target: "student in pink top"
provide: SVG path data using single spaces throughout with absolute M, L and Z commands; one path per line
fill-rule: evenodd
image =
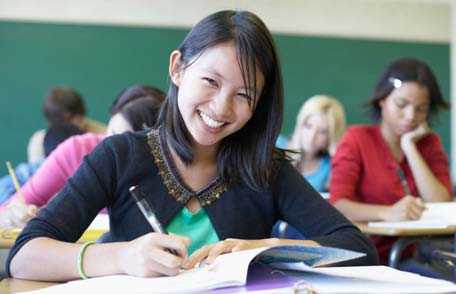
M 58 146 L 47 158 L 35 174 L 21 189 L 25 201 L 25 205 L 16 192 L 9 201 L 0 207 L 1 214 L 0 227 L 6 228 L 13 227 L 23 227 L 28 220 L 35 216 L 38 207 L 45 205 L 64 185 L 66 181 L 77 169 L 85 156 L 91 152 L 106 136 L 122 133 L 126 131 L 138 131 L 155 125 L 160 106 L 166 96 L 162 91 L 149 86 L 135 85 L 121 92 L 110 108 L 111 118 L 109 122 L 106 134 L 88 133 L 71 137 Z

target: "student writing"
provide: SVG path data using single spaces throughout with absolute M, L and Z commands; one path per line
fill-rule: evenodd
M 374 221 L 378 220 L 389 221 L 412 220 L 420 218 L 424 208 L 424 202 L 451 201 L 451 187 L 449 173 L 448 158 L 444 151 L 438 135 L 431 131 L 428 122 L 432 115 L 437 114 L 440 108 L 446 108 L 447 104 L 443 98 L 435 77 L 430 68 L 420 60 L 408 58 L 402 58 L 391 63 L 380 76 L 369 104 L 377 123 L 369 126 L 353 126 L 348 129 L 341 142 L 333 159 L 333 169 L 330 186 L 330 201 L 346 216 L 353 221 Z M 382 261 L 386 262 L 387 255 L 394 239 L 383 237 L 373 237 Z
M 19 199 L 19 194 L 15 193 L 7 204 L 0 206 L 0 212 L 2 216 L 0 220 L 0 227 L 7 228 L 22 228 L 29 219 L 35 216 L 36 208 L 45 205 L 64 185 L 68 178 L 72 176 L 80 165 L 85 155 L 89 154 L 105 137 L 128 131 L 136 131 L 143 130 L 145 126 L 152 127 L 156 122 L 160 106 L 166 95 L 160 90 L 151 86 L 141 85 L 134 85 L 123 90 L 116 98 L 110 108 L 111 119 L 108 124 L 107 132 L 103 134 L 88 133 L 83 135 L 72 137 L 64 142 L 53 152 L 48 157 L 30 180 L 22 187 L 21 191 L 24 196 L 25 203 Z
M 111 136 L 98 145 L 59 194 L 28 223 L 12 249 L 8 261 L 8 273 L 15 277 L 43 280 L 65 280 L 79 278 L 78 270 L 90 277 L 119 273 L 140 276 L 175 275 L 181 267 L 190 268 L 202 261 L 210 262 L 221 253 L 278 244 L 328 245 L 350 249 L 368 254 L 357 264 L 376 264 L 376 253 L 370 241 L 342 215 L 321 198 L 273 145 L 281 128 L 283 109 L 283 92 L 279 61 L 271 35 L 262 21 L 254 14 L 244 11 L 222 11 L 210 15 L 195 25 L 178 48 L 170 56 L 170 89 L 161 110 L 158 127 L 148 132 Z M 99 211 L 106 205 L 110 215 L 110 234 L 114 242 L 87 246 L 83 254 L 79 254 L 82 246 L 74 243 Z M 139 185 L 156 211 L 158 220 L 171 234 L 167 235 L 153 232 L 128 192 L 131 185 Z M 273 225 L 279 218 L 284 219 L 306 235 L 309 240 L 283 240 L 269 237 Z M 72 207 L 71 212 L 64 215 L 60 212 L 62 207 Z M 168 249 L 175 249 L 179 255 L 170 254 Z

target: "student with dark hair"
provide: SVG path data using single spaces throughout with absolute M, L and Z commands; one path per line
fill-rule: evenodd
M 66 140 L 66 139 L 75 135 L 79 135 L 85 133 L 81 129 L 70 123 L 61 123 L 63 124 L 54 125 L 47 129 L 43 142 L 44 151 L 45 157 L 48 157 L 51 153 L 58 145 Z
M 26 204 L 20 200 L 18 193 L 14 194 L 9 202 L 0 206 L 0 212 L 3 216 L 0 220 L 0 227 L 23 227 L 29 219 L 36 215 L 37 208 L 45 205 L 64 185 L 68 179 L 73 175 L 83 160 L 84 156 L 88 154 L 107 136 L 118 134 L 128 131 L 139 131 L 145 128 L 151 128 L 156 122 L 161 104 L 165 98 L 164 93 L 159 90 L 148 86 L 136 85 L 126 90 L 135 89 L 136 92 L 130 91 L 123 91 L 118 97 L 110 108 L 111 116 L 106 134 L 87 133 L 83 135 L 71 137 L 64 142 L 49 156 L 31 179 L 21 188 L 21 192 L 24 196 Z M 151 92 L 145 89 L 154 89 Z
M 33 162 L 41 161 L 46 157 L 44 147 L 44 139 L 48 131 L 52 128 L 54 132 L 58 129 L 67 128 L 64 126 L 70 124 L 79 129 L 81 133 L 89 132 L 96 133 L 104 133 L 106 128 L 105 126 L 97 122 L 86 117 L 86 109 L 83 98 L 75 89 L 68 87 L 54 87 L 49 92 L 44 100 L 43 109 L 43 113 L 48 124 L 47 129 L 40 130 L 35 132 L 30 139 L 27 147 L 28 161 Z M 54 144 L 55 148 L 59 144 Z M 63 134 L 61 131 L 59 135 Z
M 335 209 L 319 196 L 274 146 L 281 127 L 283 111 L 283 93 L 280 66 L 272 37 L 263 22 L 254 14 L 244 11 L 222 11 L 210 15 L 194 26 L 177 50 L 171 52 L 169 69 L 171 86 L 161 111 L 157 128 L 141 133 L 128 133 L 107 138 L 84 161 L 80 168 L 63 189 L 25 228 L 12 249 L 7 262 L 8 273 L 15 277 L 42 280 L 64 280 L 99 276 L 118 273 L 140 276 L 176 275 L 181 267 L 190 268 L 204 259 L 209 262 L 222 253 L 271 245 L 286 244 L 328 245 L 350 249 L 366 253 L 365 257 L 352 262 L 359 264 L 376 264 L 376 252 L 366 237 Z M 99 211 L 107 205 L 110 215 L 110 237 L 113 242 L 104 244 L 74 244 Z M 149 205 L 156 208 L 158 221 L 172 234 L 154 233 L 129 192 L 131 185 L 138 185 Z M 309 240 L 286 240 L 269 237 L 272 227 L 278 218 L 286 220 L 307 236 Z M 61 213 L 61 207 L 72 207 L 71 212 Z M 167 249 L 175 250 L 176 254 L 170 253 Z
M 391 221 L 412 220 L 419 219 L 424 209 L 424 202 L 450 201 L 452 196 L 448 160 L 438 136 L 429 127 L 429 120 L 442 108 L 447 108 L 448 104 L 443 98 L 435 77 L 428 65 L 418 59 L 402 58 L 391 63 L 380 76 L 369 104 L 376 124 L 368 126 L 353 126 L 348 129 L 339 145 L 332 162 L 332 175 L 330 185 L 330 202 L 352 221 Z M 373 237 L 383 263 L 387 262 L 387 255 L 395 239 L 387 237 Z M 410 250 L 404 256 L 410 256 Z

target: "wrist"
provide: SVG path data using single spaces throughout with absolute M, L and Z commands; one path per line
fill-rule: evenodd
M 376 216 L 377 220 L 382 221 L 387 221 L 389 218 L 389 213 L 392 207 L 393 206 L 389 206 L 385 205 L 386 206 L 382 206 L 379 208 Z
M 401 148 L 405 155 L 407 155 L 411 152 L 415 150 L 416 150 L 416 146 L 414 141 L 410 140 L 406 140 L 401 144 Z
M 127 274 L 127 272 L 124 266 L 128 260 L 127 253 L 128 248 L 127 243 L 128 242 L 123 242 L 119 243 L 116 251 L 115 252 L 115 272 L 122 274 Z

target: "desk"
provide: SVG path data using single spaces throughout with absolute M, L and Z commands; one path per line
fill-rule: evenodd
M 9 279 L 3 279 L 0 283 L 0 293 L 4 293 L 5 294 L 9 293 L 13 293 L 25 291 L 30 291 L 39 289 L 47 287 L 54 285 L 56 285 L 56 283 L 46 282 L 42 282 L 26 280 L 7 278 Z
M 347 294 L 358 293 L 456 293 L 456 285 L 450 282 L 432 279 L 409 273 L 402 272 L 383 266 L 351 267 L 338 268 L 339 275 L 332 271 L 337 268 L 332 268 L 321 269 L 330 274 L 311 272 L 292 272 L 272 270 L 265 266 L 257 267 L 257 272 L 254 267 L 250 268 L 246 285 L 237 287 L 221 288 L 204 291 L 200 289 L 199 292 L 219 294 L 255 292 L 256 293 L 309 293 L 311 289 L 318 293 L 343 293 Z M 51 283 L 12 279 L 7 279 L 0 282 L 0 292 L 7 294 L 16 291 L 35 290 L 54 285 L 56 283 Z M 136 280 L 129 282 L 123 279 L 123 282 L 113 285 L 106 284 L 105 293 L 125 293 L 130 292 L 141 293 L 165 290 L 154 288 L 153 284 L 140 285 L 145 282 Z M 54 293 L 65 293 L 65 291 L 73 291 L 70 293 L 95 293 L 101 289 L 99 285 L 95 286 L 91 281 L 76 281 L 70 288 L 63 283 L 59 289 L 53 289 Z M 372 275 L 379 278 L 373 280 Z M 130 291 L 123 291 L 127 287 Z M 344 273 L 340 274 L 342 269 Z
M 398 240 L 393 245 L 390 251 L 389 258 L 389 267 L 397 268 L 403 249 L 410 245 L 422 240 L 433 238 L 441 236 L 454 235 L 455 245 L 456 243 L 456 226 L 448 226 L 444 228 L 403 228 L 381 227 L 370 227 L 365 223 L 355 223 L 363 233 L 370 235 L 378 235 L 383 236 L 398 237 Z M 456 267 L 453 273 L 453 280 L 456 281 Z M 456 247 L 452 250 L 456 253 Z
M 0 229 L 0 244 L 1 256 L 0 260 L 7 257 L 9 249 L 13 246 L 16 239 L 20 233 L 22 229 Z M 96 241 L 100 236 L 104 234 L 107 230 L 101 229 L 92 229 L 86 231 L 81 237 L 78 241 L 78 243 L 84 243 L 90 241 Z M 0 265 L 0 279 L 4 275 L 6 271 L 4 261 Z M 5 292 L 1 292 L 2 288 L 0 288 L 0 294 Z
M 0 249 L 8 249 L 12 247 L 16 239 L 20 233 L 22 229 L 0 229 Z M 83 243 L 89 241 L 93 241 L 97 240 L 100 236 L 106 232 L 108 230 L 98 229 L 94 229 L 92 230 L 87 230 L 81 237 L 78 241 L 78 243 Z
M 397 237 L 423 236 L 448 235 L 456 233 L 456 226 L 450 226 L 443 228 L 402 228 L 380 227 L 370 227 L 365 223 L 356 223 L 357 226 L 363 233 L 371 235 L 377 235 Z

